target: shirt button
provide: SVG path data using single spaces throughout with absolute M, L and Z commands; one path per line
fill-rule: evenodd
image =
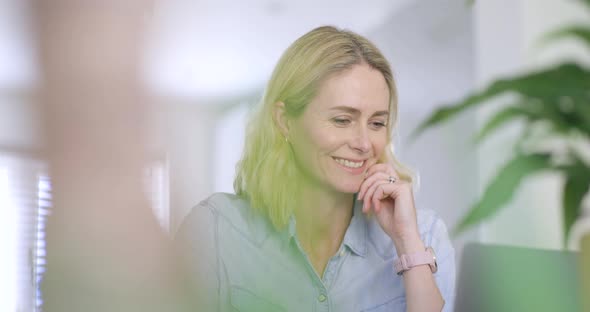
M 320 294 L 318 298 L 319 302 L 324 302 L 327 298 L 324 294 Z
M 345 255 L 345 251 L 343 249 L 340 253 L 340 257 L 343 257 Z

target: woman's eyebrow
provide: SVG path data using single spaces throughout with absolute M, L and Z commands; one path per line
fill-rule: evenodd
M 332 110 L 339 110 L 347 112 L 353 114 L 360 114 L 360 111 L 357 109 L 353 107 L 347 106 L 336 106 L 329 109 Z M 384 110 L 382 111 L 378 111 L 373 114 L 372 117 L 381 116 L 387 116 L 389 115 L 389 111 L 388 110 Z
M 330 110 L 339 110 L 347 112 L 353 114 L 360 114 L 360 111 L 357 109 L 353 107 L 347 106 L 334 106 L 336 107 L 331 107 Z
M 373 117 L 382 116 L 389 116 L 389 111 L 378 111 L 374 113 L 373 116 Z

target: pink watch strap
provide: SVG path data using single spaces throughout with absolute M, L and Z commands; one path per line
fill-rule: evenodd
M 399 258 L 394 261 L 394 267 L 398 275 L 402 274 L 406 271 L 416 266 L 424 265 L 428 265 L 433 273 L 435 273 L 437 269 L 436 257 L 434 252 L 431 247 L 427 247 L 425 251 L 409 254 L 402 254 Z

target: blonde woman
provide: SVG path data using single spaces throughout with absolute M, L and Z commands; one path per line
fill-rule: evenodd
M 205 311 L 451 311 L 454 292 L 454 253 L 444 223 L 432 211 L 415 209 L 412 188 L 412 175 L 394 156 L 391 145 L 392 133 L 395 129 L 398 110 L 396 89 L 389 63 L 375 46 L 365 38 L 352 32 L 325 26 L 313 30 L 296 40 L 281 57 L 268 84 L 263 100 L 250 120 L 242 159 L 238 165 L 234 186 L 236 194 L 215 194 L 196 206 L 182 224 L 176 239 L 186 255 L 197 289 L 195 293 Z

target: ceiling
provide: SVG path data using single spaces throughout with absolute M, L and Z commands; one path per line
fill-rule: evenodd
M 306 32 L 319 25 L 329 24 L 349 28 L 361 33 L 365 32 L 383 23 L 392 12 L 406 5 L 411 0 L 370 0 L 366 1 L 346 0 L 303 1 L 265 0 L 233 1 L 229 0 L 213 1 L 202 1 L 173 0 L 159 3 L 154 12 L 153 28 L 146 68 L 152 84 L 160 93 L 207 99 L 233 98 L 261 88 L 270 74 L 277 60 L 290 43 Z
M 144 69 L 150 84 L 157 93 L 193 99 L 207 99 L 204 104 L 211 104 L 260 90 L 269 76 L 280 55 L 293 40 L 317 26 L 328 24 L 351 29 L 363 35 L 385 22 L 388 17 L 413 0 L 325 0 L 321 1 L 305 0 L 292 1 L 280 0 L 250 0 L 246 1 L 230 0 L 168 0 L 156 1 L 151 18 Z M 0 83 L 0 89 L 27 89 L 36 84 L 37 74 L 27 12 L 26 1 L 18 0 L 0 0 Z

